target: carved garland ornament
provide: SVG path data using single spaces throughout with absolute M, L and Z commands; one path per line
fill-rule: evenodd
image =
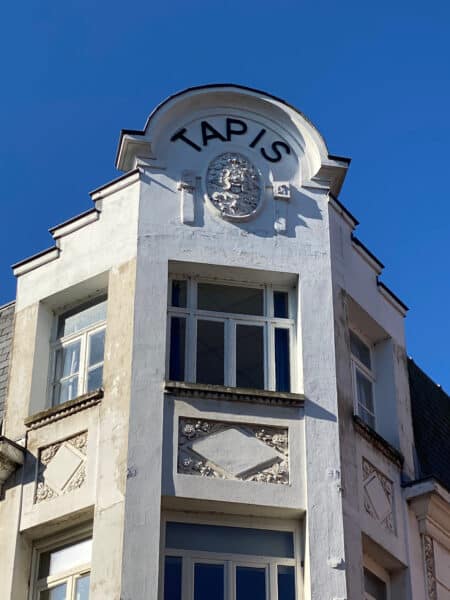
M 241 219 L 251 216 L 259 207 L 261 200 L 261 183 L 259 173 L 249 160 L 243 154 L 226 152 L 213 159 L 208 168 L 206 176 L 206 188 L 208 196 L 215 208 L 220 211 L 222 217 L 232 219 Z
M 35 504 L 47 500 L 69 493 L 82 487 L 86 480 L 87 443 L 88 435 L 86 431 L 69 439 L 52 445 L 42 449 L 39 454 L 39 461 L 35 499 Z M 57 473 L 50 479 L 47 472 L 56 465 L 60 451 L 68 452 L 72 460 L 72 470 L 65 471 L 65 464 L 57 465 Z
M 437 590 L 435 570 L 434 554 L 434 550 L 433 541 L 431 537 L 427 535 L 422 535 L 423 547 L 423 552 L 425 565 L 427 588 L 428 600 L 437 600 Z
M 178 456 L 178 473 L 200 475 L 204 477 L 282 484 L 289 484 L 288 433 L 287 429 L 247 424 L 241 424 L 204 420 L 181 418 L 179 423 Z M 214 443 L 217 442 L 216 448 L 226 442 L 225 437 L 230 431 L 239 439 L 239 452 L 243 453 L 235 457 L 240 466 L 235 471 L 230 466 L 233 462 L 233 453 L 237 450 L 231 446 L 227 448 L 225 454 L 229 460 L 225 467 L 214 455 Z M 208 438 L 212 444 L 212 450 L 204 456 L 200 453 L 201 449 L 197 442 Z M 259 458 L 264 455 L 263 461 Z

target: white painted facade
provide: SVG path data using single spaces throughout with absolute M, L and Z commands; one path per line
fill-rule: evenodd
M 0 576 L 3 598 L 36 600 L 41 586 L 63 585 L 73 595 L 79 578 L 89 571 L 91 600 L 178 600 L 164 591 L 165 555 L 183 557 L 182 599 L 191 600 L 199 583 L 194 564 L 210 561 L 212 552 L 225 571 L 225 598 L 236 598 L 239 564 L 265 569 L 265 600 L 292 598 L 275 583 L 279 567 L 294 569 L 296 600 L 349 600 L 365 598 L 364 572 L 382 582 L 389 600 L 449 599 L 450 503 L 447 490 L 435 483 L 403 485 L 416 479 L 403 320 L 406 307 L 377 279 L 383 267 L 353 235 L 357 222 L 337 199 L 350 162 L 330 155 L 321 134 L 300 112 L 268 94 L 228 84 L 190 89 L 168 99 L 151 114 L 143 132 L 122 132 L 116 164 L 125 175 L 91 193 L 95 209 L 51 230 L 55 247 L 14 267 L 18 279 L 14 339 L 3 437 L 24 448 L 24 464 L 6 482 L 0 506 Z M 81 390 L 69 401 L 51 406 L 52 370 L 58 345 L 57 318 L 107 293 L 107 304 L 102 391 Z M 262 290 L 265 314 L 208 316 L 224 326 L 224 380 L 220 385 L 198 381 L 195 326 L 202 320 L 197 296 L 202 283 Z M 214 550 L 178 546 L 167 552 L 171 529 L 166 523 L 184 523 L 196 540 L 209 535 L 205 526 L 242 528 L 242 536 L 260 530 L 285 533 L 293 539 L 292 556 L 244 555 L 226 548 L 227 533 L 214 535 Z M 263 390 L 239 388 L 236 372 L 239 356 L 238 329 L 243 324 L 263 331 Z M 92 551 L 86 568 L 43 581 L 38 564 L 41 554 L 92 535 Z M 365 370 L 351 352 L 350 330 L 369 348 L 376 434 L 358 414 L 357 372 Z M 182 381 L 171 381 L 171 318 L 186 319 L 186 348 Z M 279 328 L 289 330 L 290 390 L 278 390 L 276 335 Z M 186 305 L 169 307 L 172 281 L 189 281 Z M 288 294 L 289 314 L 280 317 L 273 308 L 274 290 Z M 212 169 L 219 156 L 220 191 Z M 232 188 L 231 176 L 244 175 Z

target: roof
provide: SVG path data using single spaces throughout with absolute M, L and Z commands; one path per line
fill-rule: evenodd
M 450 490 L 450 396 L 418 367 L 412 359 L 408 359 L 408 367 L 410 387 L 412 416 L 415 442 L 419 471 L 418 476 L 422 478 L 433 477 Z

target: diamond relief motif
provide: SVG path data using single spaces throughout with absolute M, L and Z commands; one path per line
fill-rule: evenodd
M 69 493 L 83 486 L 86 479 L 87 445 L 87 432 L 84 432 L 64 441 L 56 443 L 43 449 L 39 452 L 39 463 L 35 499 L 35 503 L 37 503 L 54 498 L 63 494 Z
M 235 424 L 215 421 L 181 418 L 179 430 L 178 472 L 187 474 L 224 479 L 232 479 L 270 483 L 289 484 L 288 446 L 288 433 L 286 429 L 245 424 Z
M 364 507 L 367 513 L 384 527 L 395 534 L 393 503 L 393 483 L 380 471 L 365 459 L 363 459 L 363 473 L 364 479 L 363 483 L 364 497 Z

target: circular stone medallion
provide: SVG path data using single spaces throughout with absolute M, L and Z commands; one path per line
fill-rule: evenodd
M 241 154 L 228 152 L 218 156 L 211 161 L 206 174 L 206 188 L 208 196 L 213 205 L 218 209 L 223 217 L 233 219 L 242 219 L 251 215 L 257 210 L 261 201 L 261 188 L 260 177 L 257 170 L 247 158 Z

